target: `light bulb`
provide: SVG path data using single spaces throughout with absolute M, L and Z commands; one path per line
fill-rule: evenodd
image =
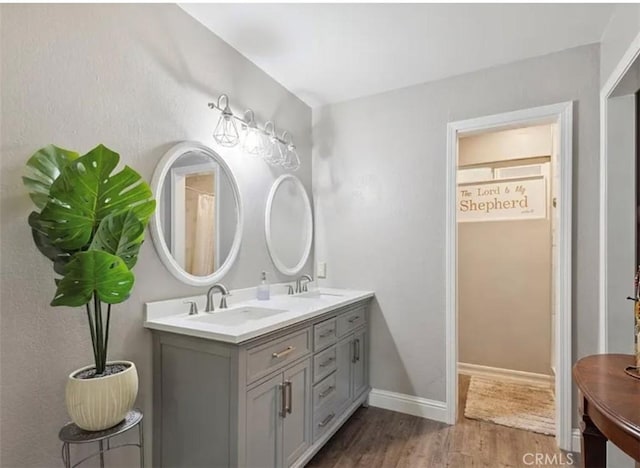
M 248 154 L 256 156 L 261 156 L 264 152 L 264 140 L 262 132 L 258 129 L 254 118 L 253 111 L 247 110 L 245 113 L 245 123 L 242 127 L 244 131 L 242 139 L 242 150 Z
M 286 150 L 286 157 L 282 165 L 286 170 L 296 171 L 300 166 L 300 160 L 296 148 L 292 143 L 288 143 Z
M 258 130 L 247 126 L 243 136 L 242 146 L 242 150 L 248 154 L 258 156 L 263 153 L 263 143 L 262 136 Z

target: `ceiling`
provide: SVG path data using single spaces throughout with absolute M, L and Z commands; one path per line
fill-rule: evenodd
M 277 4 L 238 3 L 234 4 L 180 4 L 183 9 L 312 107 L 342 101 L 460 74 L 599 41 L 613 9 L 612 4 Z

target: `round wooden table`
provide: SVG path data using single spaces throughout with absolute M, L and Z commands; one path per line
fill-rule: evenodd
M 640 380 L 626 374 L 624 369 L 635 364 L 635 356 L 622 354 L 603 354 L 589 356 L 579 360 L 573 367 L 573 376 L 579 390 L 579 409 L 582 438 L 581 446 L 583 463 L 586 468 L 601 468 L 606 466 L 606 441 L 609 440 L 634 459 L 640 462 Z

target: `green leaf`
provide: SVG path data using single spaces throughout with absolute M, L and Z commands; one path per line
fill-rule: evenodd
M 130 209 L 124 212 L 108 215 L 101 222 L 90 246 L 89 250 L 97 250 L 104 251 L 117 256 L 123 260 L 129 269 L 133 268 L 137 261 L 137 256 L 143 241 L 144 229 L 143 223 L 139 220 L 134 211 Z
M 39 251 L 50 260 L 53 262 L 54 271 L 60 275 L 64 275 L 66 265 L 70 260 L 72 256 L 76 251 L 72 251 L 66 250 L 54 245 L 50 240 L 46 233 L 46 231 L 40 218 L 40 214 L 34 211 L 29 215 L 28 222 L 32 229 L 32 236 L 35 244 Z
M 78 153 L 57 147 L 53 145 L 49 145 L 35 152 L 29 159 L 26 164 L 24 176 L 22 178 L 24 184 L 29 191 L 29 195 L 38 208 L 43 209 L 49 199 L 50 188 L 53 183 L 59 176 L 63 168 L 70 162 L 78 158 Z
M 47 233 L 53 244 L 67 250 L 86 249 L 102 220 L 110 214 L 117 214 L 131 209 L 145 227 L 156 206 L 151 190 L 138 173 L 127 166 L 121 171 L 111 176 L 119 161 L 119 155 L 100 144 L 88 153 L 64 167 L 60 176 L 51 186 L 50 199 L 41 213 L 41 219 L 47 223 Z
M 82 306 L 90 301 L 94 293 L 103 302 L 110 304 L 115 304 L 125 301 L 129 295 L 134 283 L 134 275 L 127 267 L 122 259 L 106 252 L 94 250 L 76 253 L 66 267 L 66 276 L 58 283 L 56 294 L 50 305 L 59 306 L 63 305 L 74 307 Z

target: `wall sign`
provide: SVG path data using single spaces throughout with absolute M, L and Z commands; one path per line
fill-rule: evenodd
M 480 183 L 459 184 L 457 199 L 457 222 L 471 222 L 494 221 L 526 219 L 538 219 L 547 217 L 547 199 L 546 180 L 544 176 L 537 176 L 503 181 L 495 181 Z

